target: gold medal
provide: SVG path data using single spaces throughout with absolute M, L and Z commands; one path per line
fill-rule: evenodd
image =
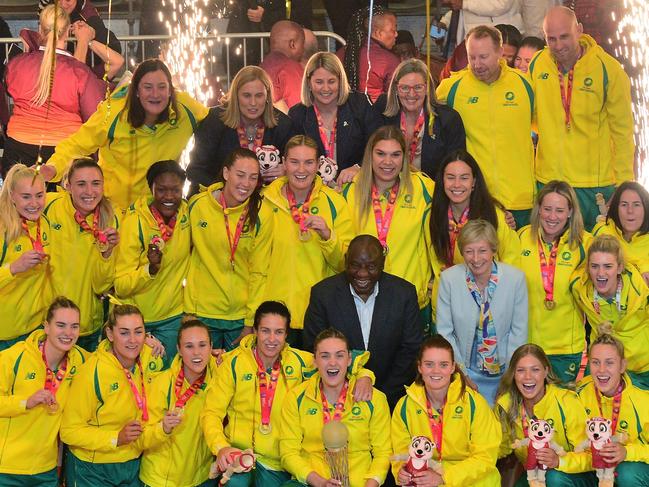
M 259 427 L 259 430 L 261 434 L 267 435 L 271 433 L 272 429 L 271 425 L 269 424 L 265 424 L 261 423 Z
M 312 234 L 311 236 L 311 231 L 309 230 L 304 231 L 298 230 L 298 237 L 301 242 L 307 242 L 311 240 Z
M 184 408 L 182 407 L 176 407 L 173 409 L 173 413 L 175 416 L 182 417 L 184 413 Z
M 165 243 L 163 238 L 157 235 L 156 235 L 151 238 L 150 244 L 156 247 L 161 253 L 165 246 Z
M 53 403 L 47 404 L 48 413 L 51 414 L 55 414 L 57 413 L 59 409 L 59 405 L 58 402 L 54 401 Z
M 556 304 L 554 300 L 546 299 L 545 298 L 544 304 L 546 309 L 548 310 L 552 310 L 555 308 Z
M 100 253 L 104 253 L 105 252 L 109 249 L 110 245 L 107 241 L 105 242 L 100 242 L 99 240 L 95 240 L 95 244 L 96 244 Z

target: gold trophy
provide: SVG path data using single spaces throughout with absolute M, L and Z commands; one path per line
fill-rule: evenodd
M 350 487 L 348 459 L 348 429 L 341 421 L 330 421 L 323 426 L 322 435 L 323 442 L 325 449 L 325 458 L 331 470 L 331 479 L 341 481 L 342 487 Z

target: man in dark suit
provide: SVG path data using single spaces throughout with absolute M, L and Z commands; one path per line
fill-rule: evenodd
M 385 393 L 392 409 L 404 392 L 404 385 L 409 385 L 414 379 L 416 354 L 423 340 L 423 329 L 420 318 L 415 287 L 407 281 L 383 271 L 385 259 L 383 248 L 377 238 L 369 235 L 360 235 L 351 240 L 345 261 L 345 272 L 325 279 L 312 287 L 310 301 L 304 320 L 304 333 L 305 349 L 311 349 L 316 335 L 322 330 L 332 327 L 342 331 L 346 336 L 352 349 L 369 350 L 371 355 L 366 367 L 374 372 L 376 379 L 376 387 Z

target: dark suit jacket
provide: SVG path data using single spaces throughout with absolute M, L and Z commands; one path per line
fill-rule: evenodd
M 398 277 L 384 272 L 379 280 L 379 291 L 375 302 L 368 347 L 371 355 L 366 367 L 376 374 L 376 387 L 386 394 L 392 409 L 400 397 L 404 395 L 404 386 L 413 382 L 415 375 L 415 361 L 417 352 L 423 340 L 423 327 L 421 323 L 415 287 L 407 281 Z M 336 328 L 345 334 L 352 349 L 365 350 L 359 319 L 347 279 L 344 272 L 325 279 L 312 287 L 310 301 L 305 315 L 303 336 L 305 349 L 312 350 L 315 337 L 321 331 L 330 327 Z

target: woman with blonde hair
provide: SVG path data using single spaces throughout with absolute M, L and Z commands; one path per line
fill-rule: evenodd
M 572 277 L 571 289 L 577 305 L 586 316 L 592 328 L 590 339 L 591 343 L 595 341 L 601 324 L 608 322 L 612 327 L 611 334 L 624 345 L 629 375 L 634 384 L 641 389 L 649 390 L 649 334 L 645 331 L 649 320 L 649 289 L 645 283 L 639 270 L 633 265 L 627 265 L 620 241 L 615 237 L 608 235 L 601 235 L 593 239 L 588 250 L 586 265 L 576 270 Z
M 564 384 L 576 380 L 586 341 L 583 312 L 575 305 L 570 288 L 572 272 L 585 265 L 586 250 L 592 236 L 585 231 L 577 197 L 573 189 L 568 183 L 554 180 L 547 183 L 537 194 L 531 215 L 531 224 L 519 230 L 519 237 L 521 242 L 520 267 L 525 273 L 529 292 L 529 341 L 542 347 L 547 354 L 555 374 Z
M 191 194 L 198 192 L 200 185 L 206 187 L 216 182 L 222 171 L 224 161 L 230 152 L 237 148 L 247 148 L 256 153 L 263 148 L 267 152 L 278 151 L 276 157 L 280 157 L 287 141 L 294 133 L 292 123 L 288 116 L 272 106 L 272 82 L 264 70 L 256 66 L 246 66 L 236 74 L 228 91 L 221 100 L 221 105 L 210 109 L 209 113 L 196 132 L 195 144 L 187 170 L 188 178 L 192 184 Z M 267 182 L 284 174 L 284 167 L 280 164 L 268 171 L 262 164 L 262 174 Z
M 302 85 L 301 103 L 291 107 L 288 114 L 299 132 L 312 138 L 317 142 L 319 151 L 322 155 L 320 165 L 325 162 L 329 163 L 326 167 L 336 167 L 336 171 L 329 176 L 341 185 L 350 182 L 359 169 L 366 143 L 370 135 L 379 125 L 364 94 L 350 91 L 345 71 L 341 61 L 335 54 L 328 52 L 318 52 L 309 59 L 306 65 Z
M 389 125 L 380 128 L 371 135 L 365 150 L 361 169 L 352 182 L 344 188 L 343 194 L 349 205 L 355 234 L 369 234 L 378 238 L 386 252 L 385 270 L 412 283 L 417 288 L 419 306 L 422 311 L 423 324 L 431 324 L 428 284 L 432 274 L 426 242 L 426 236 L 429 226 L 430 209 L 434 183 L 425 173 L 411 171 L 404 135 L 397 127 Z
M 82 62 L 77 60 L 65 50 L 71 20 L 63 8 L 51 5 L 42 10 L 39 20 L 39 30 L 42 47 L 14 58 L 8 63 L 5 77 L 7 90 L 14 102 L 13 113 L 9 120 L 2 163 L 2 175 L 6 175 L 11 166 L 19 162 L 29 165 L 45 161 L 52 155 L 57 144 L 75 132 L 96 110 L 106 91 L 106 85 Z
M 45 183 L 34 168 L 29 168 L 22 164 L 16 164 L 8 172 L 0 193 L 0 296 L 0 314 L 5 321 L 0 333 L 0 350 L 6 349 L 18 341 L 23 340 L 40 325 L 51 297 L 51 284 L 48 277 L 50 270 L 49 258 L 50 234 L 50 225 L 48 219 L 42 215 L 45 204 Z
M 458 112 L 451 108 L 437 102 L 435 91 L 436 86 L 425 63 L 418 59 L 409 59 L 400 63 L 394 72 L 387 93 L 379 97 L 373 107 L 376 118 L 381 117 L 383 124 L 389 124 L 400 128 L 406 140 L 410 164 L 435 179 L 441 162 L 449 152 L 460 149 L 466 149 L 466 140 L 464 126 Z

